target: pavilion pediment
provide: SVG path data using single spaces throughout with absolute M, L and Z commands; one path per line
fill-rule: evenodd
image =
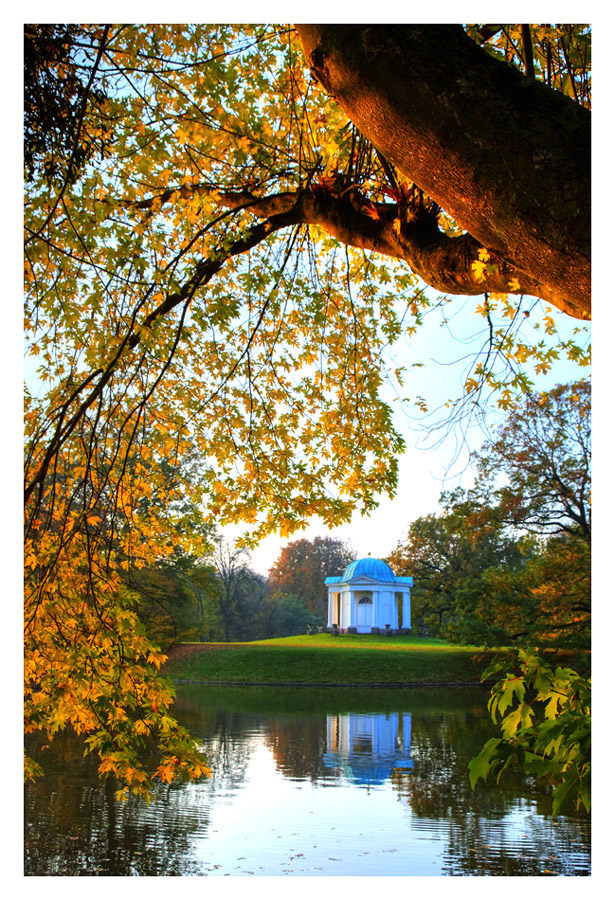
M 349 585 L 356 586 L 365 586 L 367 587 L 386 583 L 365 575 L 361 575 L 354 578 L 348 579 L 345 583 Z

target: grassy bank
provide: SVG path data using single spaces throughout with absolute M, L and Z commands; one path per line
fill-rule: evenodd
M 311 684 L 315 685 L 388 684 L 410 685 L 431 684 L 478 684 L 482 673 L 494 655 L 480 648 L 455 646 L 439 640 L 408 636 L 350 635 L 337 636 L 318 634 L 244 643 L 212 644 L 183 644 L 173 650 L 165 667 L 165 674 L 182 681 L 265 684 Z

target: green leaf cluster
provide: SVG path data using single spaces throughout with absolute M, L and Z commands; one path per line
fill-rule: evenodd
M 488 706 L 494 723 L 499 724 L 502 736 L 489 739 L 481 750 L 469 763 L 470 781 L 473 789 L 480 778 L 495 777 L 498 781 L 505 770 L 514 765 L 520 766 L 525 772 L 547 780 L 554 786 L 552 812 L 554 818 L 569 802 L 589 812 L 591 803 L 591 681 L 570 668 L 552 667 L 535 653 L 519 650 L 517 670 L 507 671 L 507 663 L 497 662 L 484 672 L 483 681 L 504 672 L 492 688 Z

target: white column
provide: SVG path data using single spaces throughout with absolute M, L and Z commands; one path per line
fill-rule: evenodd
M 348 627 L 356 627 L 356 621 L 355 598 L 355 593 L 353 590 L 349 592 L 350 602 Z
M 394 626 L 394 620 L 392 607 L 394 595 L 390 590 L 386 591 L 382 591 L 380 595 L 381 597 L 380 626 L 383 629 L 387 623 L 393 628 Z
M 402 628 L 411 628 L 411 617 L 410 596 L 410 592 L 409 588 L 406 588 L 403 593 L 402 610 Z
M 371 625 L 373 629 L 378 627 L 379 601 L 380 596 L 380 592 L 373 590 L 372 593 L 372 621 Z

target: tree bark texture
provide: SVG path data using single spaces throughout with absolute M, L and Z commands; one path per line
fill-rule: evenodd
M 536 287 L 535 293 L 575 318 L 590 318 L 590 111 L 507 64 L 493 58 L 471 40 L 459 25 L 296 25 L 311 72 L 382 155 L 440 205 L 503 268 L 521 270 Z

